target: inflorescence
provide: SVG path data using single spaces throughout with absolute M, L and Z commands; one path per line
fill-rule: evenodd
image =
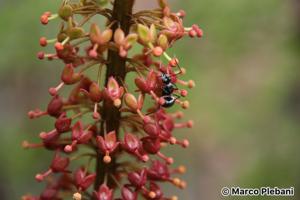
M 53 97 L 45 110 L 37 109 L 28 112 L 29 118 L 33 119 L 45 116 L 55 118 L 53 130 L 44 131 L 39 134 L 42 143 L 36 144 L 25 141 L 21 145 L 25 148 L 44 148 L 55 153 L 48 169 L 35 175 L 35 179 L 39 182 L 46 182 L 46 189 L 39 196 L 25 195 L 22 200 L 59 200 L 72 198 L 76 200 L 86 199 L 103 200 L 135 200 L 141 198 L 155 200 L 177 200 L 176 196 L 165 196 L 160 187 L 160 182 L 168 182 L 180 188 L 186 188 L 186 182 L 178 178 L 175 174 L 183 174 L 186 170 L 184 166 L 171 167 L 175 160 L 161 151 L 169 145 L 178 145 L 184 148 L 189 146 L 189 140 L 176 138 L 173 133 L 176 128 L 189 128 L 193 127 L 193 121 L 177 122 L 183 118 L 183 113 L 179 111 L 169 112 L 169 107 L 188 109 L 190 103 L 186 100 L 181 100 L 188 95 L 187 88 L 192 88 L 196 85 L 193 80 L 184 81 L 179 78 L 187 72 L 181 65 L 178 58 L 168 55 L 167 51 L 178 40 L 185 36 L 202 38 L 203 32 L 198 26 L 184 27 L 183 22 L 185 11 L 172 12 L 165 0 L 158 0 L 158 9 L 144 10 L 132 13 L 133 0 L 117 0 L 113 1 L 97 0 L 80 0 L 76 1 L 64 0 L 57 13 L 45 12 L 39 19 L 44 26 L 55 20 L 60 21 L 60 27 L 57 36 L 53 40 L 42 36 L 39 41 L 42 47 L 52 45 L 56 53 L 46 53 L 41 51 L 37 55 L 38 59 L 61 60 L 64 64 L 60 77 L 61 81 L 55 86 L 49 88 L 49 94 Z M 101 23 L 93 18 L 100 14 L 106 19 L 106 23 L 100 28 Z M 70 93 L 64 98 L 62 92 L 65 88 Z M 101 72 L 106 69 L 106 74 Z

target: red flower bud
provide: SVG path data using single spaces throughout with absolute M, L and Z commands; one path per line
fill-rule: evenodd
M 192 31 L 193 29 L 196 33 L 197 37 L 199 37 L 199 38 L 203 36 L 203 30 L 199 28 L 199 26 L 194 24 L 192 27 Z
M 63 44 L 59 42 L 56 42 L 55 45 L 55 49 L 58 51 L 62 51 L 64 48 Z
M 40 17 L 40 22 L 44 25 L 48 24 L 49 20 L 49 18 L 48 20 L 49 16 L 44 14 Z
M 191 29 L 188 33 L 191 38 L 195 37 L 197 34 L 197 32 L 193 29 Z
M 41 37 L 39 41 L 41 46 L 44 46 L 42 47 L 47 46 L 47 39 L 45 37 Z
M 146 152 L 152 154 L 157 154 L 155 153 L 159 152 L 160 148 L 161 148 L 160 144 L 160 140 L 156 138 L 157 139 L 149 137 L 144 137 L 142 140 L 143 148 Z
M 63 102 L 61 98 L 57 95 L 58 96 L 54 96 L 48 105 L 47 109 L 47 113 L 52 116 L 54 117 L 58 117 L 62 112 Z
M 41 60 L 44 59 L 45 55 L 45 53 L 43 52 L 38 52 L 37 54 L 37 58 Z

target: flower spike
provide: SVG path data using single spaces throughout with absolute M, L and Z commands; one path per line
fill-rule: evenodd
M 184 80 L 182 76 L 188 72 L 181 65 L 180 57 L 170 55 L 170 48 L 183 37 L 202 38 L 204 34 L 199 25 L 184 26 L 184 20 L 187 13 L 183 10 L 173 11 L 166 0 L 158 0 L 157 9 L 149 9 L 133 13 L 134 0 L 93 1 L 81 0 L 64 0 L 57 8 L 57 13 L 45 12 L 39 17 L 41 24 L 46 25 L 55 19 L 60 23 L 54 38 L 44 35 L 38 39 L 41 47 L 49 47 L 50 52 L 41 51 L 37 53 L 37 59 L 50 61 L 59 60 L 58 65 L 60 72 L 56 78 L 60 81 L 47 89 L 51 97 L 44 111 L 37 108 L 28 112 L 28 118 L 33 119 L 41 117 L 52 118 L 53 127 L 47 131 L 43 131 L 38 135 L 40 142 L 32 143 L 25 140 L 21 143 L 24 149 L 42 148 L 54 153 L 51 163 L 42 173 L 37 173 L 35 177 L 38 182 L 45 181 L 47 187 L 38 195 L 23 195 L 22 200 L 59 200 L 68 199 L 81 200 L 85 199 L 102 200 L 135 200 L 142 198 L 149 200 L 178 200 L 177 195 L 165 196 L 160 183 L 169 183 L 181 189 L 186 187 L 187 183 L 176 176 L 185 173 L 186 169 L 181 164 L 173 169 L 174 157 L 163 152 L 165 147 L 177 145 L 184 148 L 188 148 L 190 141 L 184 136 L 178 138 L 174 131 L 180 128 L 181 134 L 189 133 L 183 129 L 193 127 L 193 120 L 183 120 L 184 115 L 181 110 L 189 108 L 190 104 L 187 98 L 190 91 L 197 84 L 192 80 Z M 105 19 L 107 23 L 95 23 L 100 15 Z

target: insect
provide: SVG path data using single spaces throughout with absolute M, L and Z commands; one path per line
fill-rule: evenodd
M 161 98 L 165 99 L 164 100 L 164 103 L 160 106 L 167 108 L 172 107 L 176 101 L 176 100 L 180 98 L 181 97 L 173 92 L 176 90 L 178 90 L 177 86 L 173 83 L 172 82 L 172 76 L 175 76 L 181 73 L 182 73 L 181 67 L 179 66 L 177 62 L 176 63 L 176 64 L 180 71 L 177 73 L 172 75 L 168 73 L 168 71 L 167 69 L 167 73 L 163 72 L 161 72 L 161 74 L 160 78 L 163 84 L 162 89 L 162 94 Z

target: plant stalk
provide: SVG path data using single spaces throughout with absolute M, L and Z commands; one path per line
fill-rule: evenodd
M 115 32 L 116 29 L 120 27 L 126 35 L 129 33 L 131 23 L 132 9 L 134 4 L 134 0 L 114 0 L 112 22 L 117 22 L 112 26 L 112 30 Z M 102 119 L 99 135 L 104 136 L 105 131 L 109 132 L 115 130 L 118 137 L 121 115 L 119 109 L 114 106 L 110 100 L 104 100 L 103 109 L 102 107 L 101 114 Z M 112 50 L 108 50 L 108 62 L 106 70 L 105 86 L 107 86 L 108 81 L 109 77 L 113 77 L 117 80 L 120 85 L 123 85 L 125 79 L 126 73 L 126 59 L 119 56 L 119 52 Z M 99 152 L 97 156 L 96 167 L 96 174 L 97 174 L 95 183 L 94 187 L 97 191 L 99 187 L 105 180 L 105 177 L 107 177 L 107 183 L 108 187 L 113 188 L 117 185 L 116 184 L 110 175 L 115 175 L 117 164 L 116 166 L 116 161 L 112 156 L 112 161 L 108 164 L 104 163 L 102 159 L 104 157 Z

